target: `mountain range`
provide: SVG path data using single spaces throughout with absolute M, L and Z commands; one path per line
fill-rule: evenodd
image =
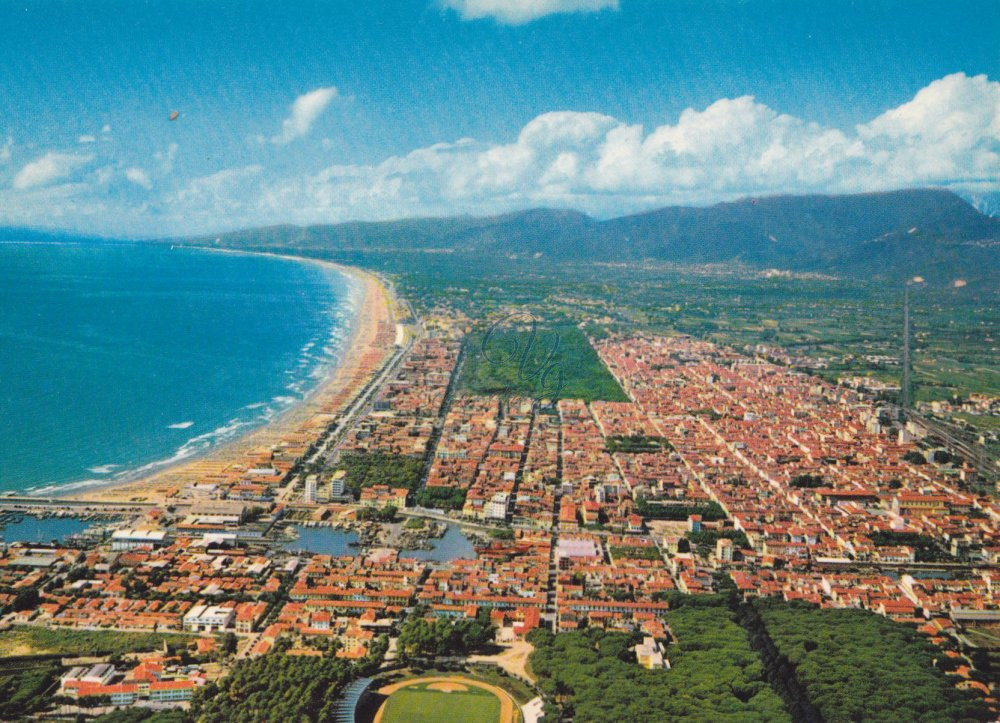
M 820 273 L 846 277 L 902 279 L 918 275 L 938 284 L 960 280 L 990 290 L 1000 289 L 1000 219 L 984 214 L 955 194 L 942 189 L 913 189 L 869 194 L 752 197 L 705 207 L 675 206 L 604 220 L 571 210 L 541 208 L 485 217 L 461 216 L 303 226 L 281 225 L 168 241 L 231 248 L 280 250 L 359 260 L 367 254 L 447 252 L 457 262 L 502 263 L 513 257 L 579 262 L 656 260 L 684 264 L 735 263 L 757 268 Z M 0 229 L 3 236 L 40 240 L 65 238 L 36 231 Z
M 543 208 L 485 217 L 420 218 L 381 222 L 353 222 L 330 225 L 265 227 L 195 239 L 199 243 L 235 248 L 287 249 L 302 252 L 373 253 L 445 251 L 486 262 L 518 256 L 573 261 L 639 261 L 647 259 L 685 264 L 725 263 L 854 277 L 898 279 L 918 275 L 945 284 L 957 279 L 980 284 L 1000 283 L 1000 220 L 982 213 L 955 194 L 941 189 L 915 189 L 888 192 L 834 196 L 818 195 L 747 198 L 705 207 L 669 207 L 600 221 L 577 211 Z

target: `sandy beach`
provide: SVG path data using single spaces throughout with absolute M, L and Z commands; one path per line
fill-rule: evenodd
M 394 300 L 379 278 L 361 269 L 310 258 L 260 254 L 324 266 L 351 276 L 359 288 L 360 297 L 359 309 L 351 337 L 347 340 L 342 360 L 330 372 L 302 401 L 290 408 L 266 425 L 219 446 L 196 458 L 180 461 L 137 480 L 111 482 L 106 486 L 70 491 L 60 496 L 68 499 L 113 502 L 137 501 L 162 503 L 175 496 L 183 488 L 194 483 L 224 482 L 239 478 L 245 471 L 252 468 L 265 452 L 280 446 L 293 450 L 306 448 L 315 441 L 364 386 L 390 353 L 395 339 L 395 321 Z M 222 253 L 254 253 L 214 249 L 209 250 Z

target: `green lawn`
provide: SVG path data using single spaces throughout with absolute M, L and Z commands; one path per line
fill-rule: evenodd
M 524 705 L 539 694 L 529 685 L 515 677 L 500 673 L 498 668 L 488 665 L 472 665 L 467 675 L 472 679 L 498 687 L 510 694 L 519 705 Z
M 481 395 L 515 395 L 540 398 L 628 401 L 627 397 L 581 331 L 571 326 L 537 329 L 534 335 L 529 331 L 497 328 L 485 333 L 474 333 L 467 336 L 465 342 L 465 359 L 458 384 L 460 392 Z
M 979 415 L 967 413 L 956 413 L 954 416 L 967 422 L 983 432 L 993 431 L 1000 431 L 1000 417 L 995 416 Z
M 90 630 L 50 629 L 31 626 L 17 626 L 0 633 L 0 657 L 45 654 L 77 655 L 81 656 L 153 651 L 161 648 L 165 640 L 170 644 L 183 644 L 195 637 L 181 634 L 171 635 L 152 633 L 124 632 L 113 630 Z
M 471 687 L 466 691 L 447 692 L 428 690 L 426 685 L 414 685 L 402 689 L 392 694 L 386 703 L 382 719 L 383 723 L 479 723 L 498 723 L 500 714 L 500 702 L 497 697 L 487 691 Z

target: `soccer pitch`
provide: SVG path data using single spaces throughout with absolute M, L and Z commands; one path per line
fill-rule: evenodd
M 465 685 L 457 677 L 454 681 L 419 683 L 409 685 L 392 693 L 384 705 L 377 720 L 381 723 L 454 723 L 459 720 L 465 723 L 506 723 L 501 718 L 501 700 L 492 692 L 470 685 Z

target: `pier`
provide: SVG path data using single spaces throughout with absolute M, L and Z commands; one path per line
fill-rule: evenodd
M 159 506 L 153 502 L 107 502 L 46 497 L 16 496 L 0 497 L 0 512 L 15 512 L 36 514 L 40 512 L 53 514 L 59 511 L 78 515 L 89 514 L 111 515 L 118 514 L 133 514 L 140 513 Z

